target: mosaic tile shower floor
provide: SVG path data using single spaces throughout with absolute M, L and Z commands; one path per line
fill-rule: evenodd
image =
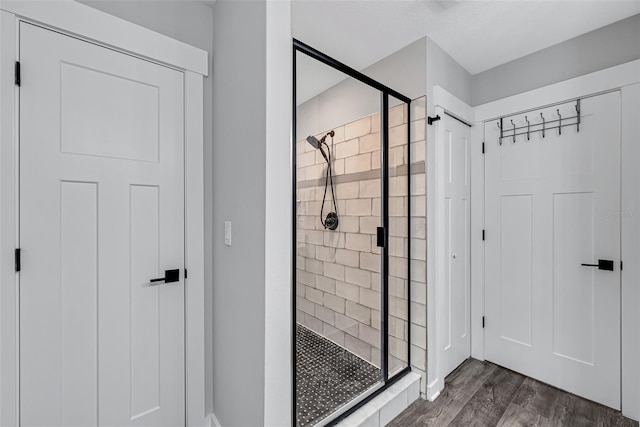
M 297 382 L 296 386 L 297 402 L 298 426 L 303 427 L 313 426 L 342 406 L 360 395 L 380 380 L 380 369 L 369 363 L 343 348 L 300 325 L 297 325 L 297 357 L 296 361 L 297 375 Z

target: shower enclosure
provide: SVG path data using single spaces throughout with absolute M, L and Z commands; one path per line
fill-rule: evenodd
M 411 270 L 412 208 L 411 99 L 395 91 L 301 42 L 294 40 L 293 130 L 294 134 L 293 161 L 294 256 L 293 343 L 294 355 L 294 418 L 300 426 L 334 424 L 382 391 L 410 370 Z

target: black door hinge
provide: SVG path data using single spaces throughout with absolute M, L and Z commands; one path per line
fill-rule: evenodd
M 482 328 L 485 328 L 485 318 L 483 315 L 482 320 Z
M 442 118 L 438 115 L 434 116 L 436 117 L 427 117 L 427 119 L 428 125 L 432 125 L 435 122 L 440 120 Z
M 17 86 L 21 86 L 21 72 L 20 63 L 21 62 L 17 61 L 15 63 L 15 83 Z
M 482 146 L 482 154 L 485 154 L 485 144 L 483 141 Z
M 622 272 L 623 268 L 623 261 L 620 261 L 620 269 Z
M 184 278 L 187 279 L 188 277 L 187 269 L 185 267 L 184 274 Z
M 20 248 L 16 248 L 15 251 L 15 270 L 16 272 L 20 272 L 21 270 L 21 250 Z
M 482 240 L 485 241 L 485 231 L 483 228 L 482 233 Z

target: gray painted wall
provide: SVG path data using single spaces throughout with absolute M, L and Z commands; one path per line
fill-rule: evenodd
M 297 107 L 297 140 L 302 139 L 308 135 L 313 135 L 380 111 L 380 92 L 352 78 L 348 78 Z M 413 99 L 425 95 L 426 38 L 422 38 L 374 64 L 362 71 L 366 75 L 395 90 Z M 304 85 L 305 75 L 298 75 L 298 85 Z M 331 56 L 331 51 L 325 53 Z M 325 65 L 318 63 L 319 67 Z M 393 105 L 392 99 L 389 104 Z
M 425 48 L 427 39 L 423 37 L 381 60 L 367 68 L 364 73 L 385 85 L 413 99 L 423 96 L 425 93 L 425 83 L 424 79 L 425 71 L 425 59 L 426 55 Z
M 212 170 L 212 127 L 213 87 L 212 68 L 213 60 L 213 12 L 211 8 L 197 1 L 145 0 L 120 1 L 116 0 L 79 0 L 79 2 L 160 33 L 207 51 L 209 55 L 209 77 L 204 80 L 204 146 L 205 234 L 205 260 L 211 260 L 213 256 L 212 251 Z M 205 366 L 206 408 L 209 414 L 212 410 L 213 377 L 212 372 L 212 344 L 213 340 L 212 323 L 212 262 L 205 262 L 205 328 L 206 362 Z
M 473 105 L 478 105 L 604 69 L 634 60 L 640 59 L 640 14 L 639 14 L 531 54 L 513 61 L 472 76 L 473 93 L 472 98 Z
M 472 84 L 471 75 L 447 53 L 431 39 L 427 37 L 426 50 L 426 77 L 427 111 L 432 113 L 433 89 L 434 86 L 440 86 L 466 103 L 471 105 L 471 88 Z
M 427 94 L 427 110 L 431 115 L 433 111 L 433 87 L 439 85 L 471 106 L 472 96 L 472 76 L 438 45 L 426 36 L 365 69 L 363 73 L 414 99 Z M 380 106 L 379 93 L 353 79 L 347 79 L 300 105 L 297 112 L 297 140 L 307 135 L 312 135 L 379 111 Z M 298 76 L 298 84 L 304 84 L 304 76 Z M 330 51 L 324 53 L 331 55 Z
M 213 195 L 216 202 L 213 208 L 213 344 L 214 351 L 213 368 L 213 411 L 223 426 L 256 426 L 264 424 L 265 380 L 265 258 L 266 96 L 266 1 L 224 1 L 218 0 L 213 7 L 213 54 L 214 97 L 213 110 Z M 232 221 L 232 247 L 224 246 L 224 220 Z M 282 309 L 290 307 L 287 300 Z M 272 224 L 286 227 L 288 224 Z

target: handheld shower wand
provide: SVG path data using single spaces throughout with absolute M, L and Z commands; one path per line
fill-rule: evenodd
M 309 136 L 307 137 L 307 141 L 310 145 L 316 149 L 319 149 L 324 158 L 329 163 L 329 159 L 326 153 L 322 147 L 322 143 L 326 145 L 325 140 L 325 139 L 327 135 L 326 135 L 320 140 L 313 136 Z
M 334 230 L 338 227 L 338 223 L 337 206 L 333 181 L 333 177 L 331 157 L 331 149 L 325 141 L 327 136 L 334 137 L 335 132 L 332 130 L 326 134 L 319 140 L 313 136 L 308 136 L 307 141 L 311 146 L 320 151 L 327 164 L 327 169 L 325 179 L 325 186 L 323 198 L 320 215 L 320 220 L 325 229 Z M 333 201 L 334 211 L 330 211 L 324 220 L 323 219 L 324 206 L 326 197 L 327 189 L 330 182 L 331 186 L 332 200 Z M 327 152 L 323 148 L 323 144 L 327 148 Z

